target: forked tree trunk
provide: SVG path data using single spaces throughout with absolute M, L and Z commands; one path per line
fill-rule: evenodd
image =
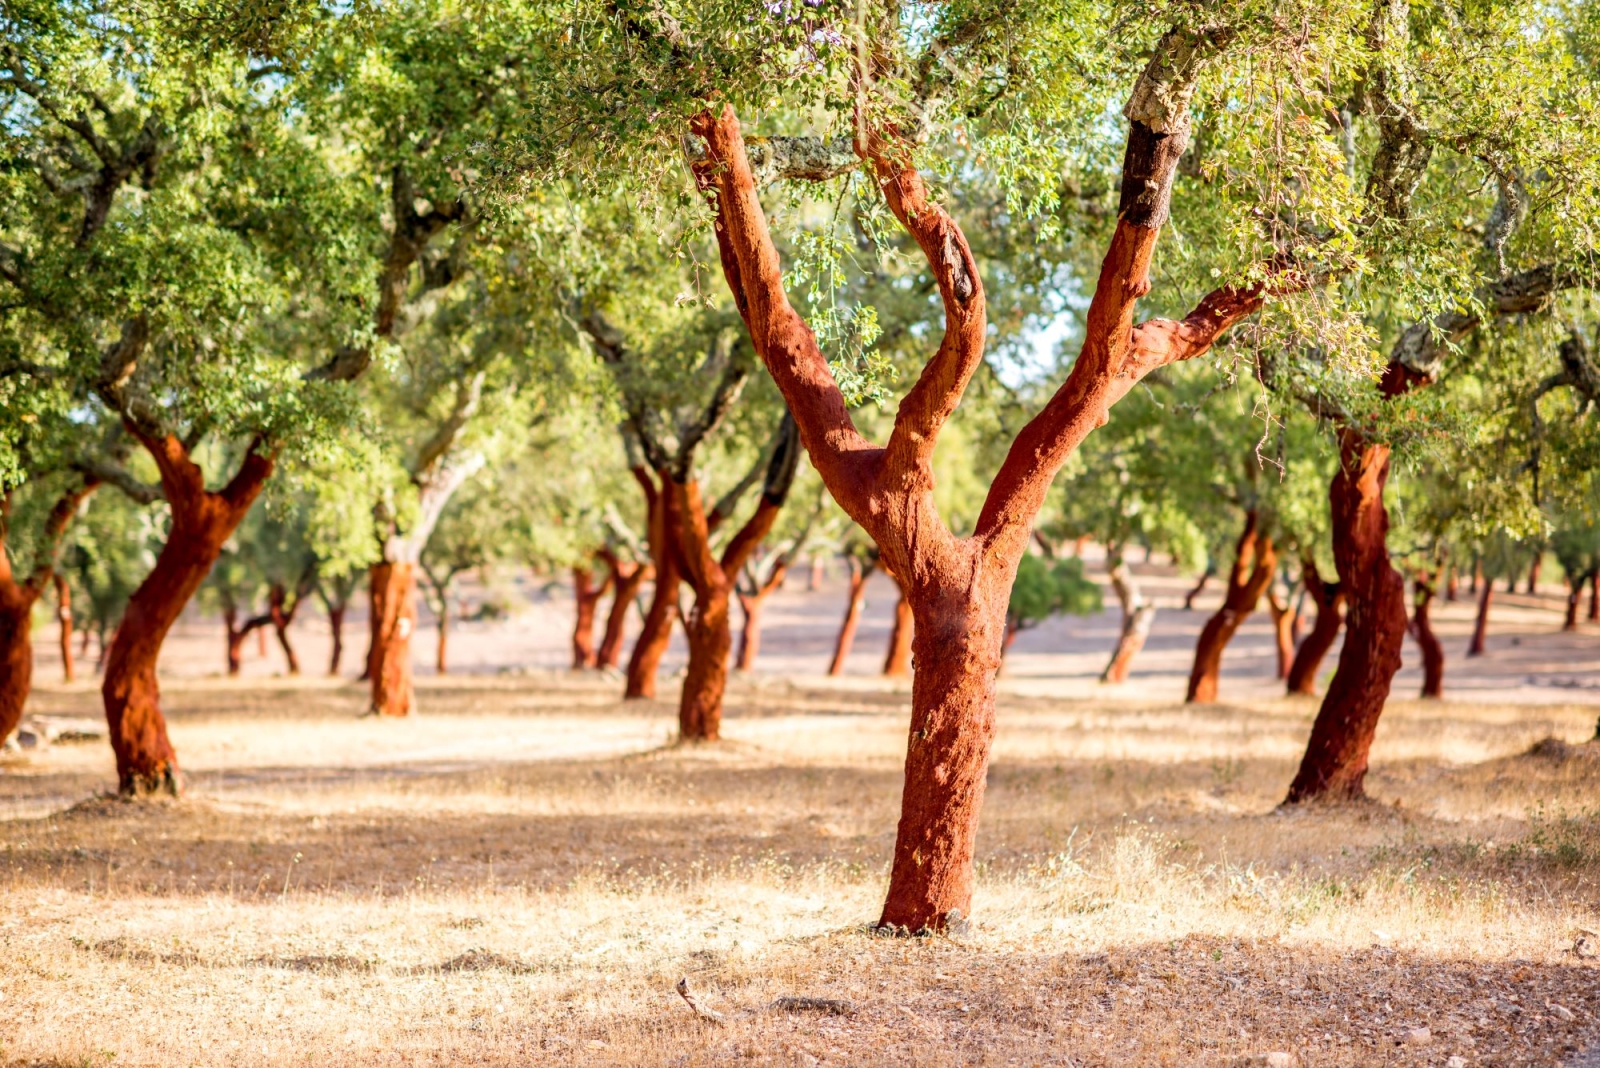
M 592 569 L 575 565 L 572 569 L 576 616 L 572 642 L 573 655 L 572 669 L 579 670 L 597 667 L 598 659 L 594 636 L 594 631 L 598 605 L 612 584 L 609 574 L 602 583 L 595 585 Z
M 1308 592 L 1317 606 L 1317 615 L 1311 630 L 1297 648 L 1286 679 L 1286 693 L 1316 696 L 1316 676 L 1325 657 L 1337 638 L 1343 623 L 1344 601 L 1343 586 L 1337 582 L 1324 582 L 1318 573 L 1314 562 L 1308 558 L 1302 561 L 1302 575 Z
M 174 435 L 156 440 L 135 432 L 155 459 L 171 511 L 171 528 L 152 571 L 130 598 L 108 654 L 102 688 L 110 739 L 116 758 L 120 791 L 126 795 L 180 791 L 178 765 L 159 704 L 158 662 L 164 638 L 211 569 L 225 544 L 246 514 L 273 470 L 273 460 L 251 449 L 228 486 L 216 493 L 205 490 L 203 473 Z
M 875 567 L 875 561 L 869 561 L 865 566 L 853 555 L 849 560 L 850 571 L 847 607 L 836 640 L 836 646 L 828 671 L 828 676 L 839 676 L 843 674 L 845 665 L 852 648 L 864 606 L 866 583 Z
M 1144 598 L 1136 578 L 1119 547 L 1114 550 L 1108 548 L 1107 561 L 1110 580 L 1121 610 L 1121 624 L 1118 642 L 1111 658 L 1103 672 L 1100 681 L 1107 684 L 1122 684 L 1129 677 L 1132 663 L 1147 641 L 1156 613 L 1156 606 Z
M 70 586 L 65 577 L 59 573 L 55 573 L 52 578 L 57 601 L 57 619 L 59 630 L 59 647 L 63 665 L 63 681 L 69 683 L 75 681 L 75 666 L 72 646 L 73 630 L 73 619 Z
M 902 588 L 896 606 L 883 672 L 888 677 L 906 677 L 912 673 L 912 652 L 914 629 L 914 619 L 910 604 Z
M 752 670 L 760 650 L 762 613 L 766 599 L 784 583 L 788 565 L 787 560 L 781 557 L 774 563 L 772 572 L 765 581 L 750 591 L 738 590 L 738 599 L 741 607 L 743 618 L 737 657 L 737 669 L 743 671 Z
M 1245 528 L 1237 544 L 1235 561 L 1231 569 L 1223 605 L 1206 623 L 1198 639 L 1185 701 L 1204 703 L 1216 700 L 1223 652 L 1241 624 L 1256 608 L 1262 594 L 1272 580 L 1277 561 L 1276 552 L 1269 536 L 1260 533 L 1258 512 L 1251 510 L 1247 512 Z
M 1418 575 L 1414 580 L 1413 603 L 1414 607 L 1410 627 L 1411 632 L 1421 651 L 1424 675 L 1420 697 L 1432 699 L 1442 698 L 1442 691 L 1445 662 L 1443 648 L 1431 623 L 1431 604 L 1435 595 L 1434 587 L 1426 575 Z
M 298 593 L 293 604 L 286 604 L 287 592 L 281 584 L 274 584 L 269 597 L 269 617 L 278 641 L 286 659 L 287 671 L 290 676 L 297 676 L 301 673 L 297 656 L 289 640 L 288 631 L 298 610 L 303 594 Z
M 1407 621 L 1404 580 L 1389 562 L 1387 543 L 1388 518 L 1382 496 L 1390 468 L 1390 448 L 1367 440 L 1348 426 L 1341 431 L 1341 465 L 1330 485 L 1332 545 L 1341 585 L 1347 599 L 1346 635 L 1335 674 L 1319 710 L 1298 772 L 1285 801 L 1296 804 L 1318 798 L 1351 799 L 1362 797 L 1372 740 L 1395 673 L 1399 668 Z
M 371 614 L 367 673 L 371 686 L 370 714 L 392 717 L 404 717 L 412 714 L 415 705 L 411 645 L 418 619 L 416 599 L 417 589 L 416 565 L 408 561 L 381 561 L 370 568 Z
M 1183 607 L 1186 612 L 1194 609 L 1194 602 L 1207 586 L 1214 575 L 1214 568 L 1208 563 L 1207 567 L 1194 586 L 1187 591 L 1184 597 Z
M 662 493 L 648 470 L 637 466 L 632 473 L 645 492 L 648 510 L 648 541 L 655 577 L 651 601 L 628 663 L 625 699 L 656 697 L 658 666 L 670 643 L 672 624 L 678 613 L 678 587 L 681 580 L 671 532 L 666 528 Z M 670 481 L 664 472 L 657 472 L 655 476 L 664 487 Z
M 711 553 L 709 539 L 712 526 L 724 518 L 721 505 L 710 518 L 705 512 L 698 482 L 691 478 L 667 479 L 665 494 L 666 529 L 673 534 L 684 577 L 695 593 L 695 605 L 685 624 L 689 647 L 689 658 L 680 698 L 679 731 L 681 740 L 710 741 L 718 740 L 732 644 L 730 606 L 736 576 L 775 523 L 793 480 L 799 453 L 799 440 L 791 419 L 785 416 L 769 461 L 763 491 L 755 512 L 730 540 L 719 559 Z
M 1489 615 L 1493 592 L 1493 581 L 1484 581 L 1479 597 L 1473 632 L 1466 655 L 1470 657 L 1482 656 L 1486 651 L 1486 638 Z
M 625 634 L 627 611 L 634 603 L 644 582 L 653 575 L 653 569 L 643 564 L 618 561 L 613 553 L 608 559 L 608 563 L 616 561 L 612 566 L 612 578 L 613 598 L 608 612 L 602 640 L 596 656 L 596 666 L 601 669 L 614 668 L 618 665 Z
M 343 603 L 328 608 L 328 614 L 332 645 L 328 670 L 328 677 L 338 677 L 340 669 L 343 649 L 342 633 L 347 605 Z

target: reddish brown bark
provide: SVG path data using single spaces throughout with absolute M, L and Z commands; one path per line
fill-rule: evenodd
M 1296 646 L 1296 633 L 1298 616 L 1292 600 L 1293 590 L 1285 590 L 1285 599 L 1281 603 L 1270 582 L 1266 592 L 1269 612 L 1273 623 L 1276 646 L 1276 679 L 1286 680 L 1295 654 Z
M 237 608 L 230 600 L 223 606 L 223 619 L 225 627 L 225 643 L 227 675 L 234 678 L 240 674 L 242 667 L 242 651 L 245 639 L 251 630 L 262 625 L 263 617 L 246 620 L 243 626 L 239 625 Z
M 280 583 L 272 584 L 269 594 L 269 607 L 268 616 L 286 660 L 288 674 L 295 677 L 301 673 L 297 656 L 289 639 L 288 631 L 306 594 L 307 582 L 302 580 L 291 601 L 286 586 Z
M 415 710 L 411 641 L 417 625 L 417 587 L 416 564 L 406 561 L 382 561 L 372 566 L 369 573 L 371 600 L 370 639 L 366 672 L 371 685 L 370 714 L 404 718 Z
M 87 480 L 59 496 L 48 516 L 41 536 L 39 554 L 32 569 L 19 581 L 15 574 L 7 544 L 10 509 L 10 495 L 0 495 L 0 741 L 4 741 L 17 727 L 31 689 L 33 658 L 31 635 L 31 616 L 34 605 L 54 577 L 62 539 L 81 503 L 98 486 L 95 480 Z
M 859 130 L 856 149 L 871 168 L 889 209 L 916 241 L 933 274 L 945 312 L 945 329 L 939 348 L 901 402 L 887 446 L 878 448 L 859 434 L 812 332 L 790 303 L 732 106 L 694 118 L 691 130 L 705 142 L 706 154 L 693 165 L 697 181 L 713 202 L 719 253 L 727 281 L 757 351 L 792 411 L 811 459 L 833 497 L 877 543 L 891 572 L 903 577 L 913 614 L 915 674 L 902 806 L 887 897 L 878 925 L 898 932 L 940 928 L 971 909 L 973 849 L 994 725 L 994 681 L 1000 665 L 1009 592 L 1032 525 L 1056 472 L 1117 401 L 1153 369 L 1206 352 L 1220 332 L 1261 306 L 1262 291 L 1223 289 L 1207 296 L 1187 319 L 1132 323 L 1136 301 L 1148 292 L 1151 254 L 1167 212 L 1173 174 L 1187 139 L 1187 84 L 1157 57 L 1135 92 L 1118 222 L 1085 318 L 1085 343 L 1065 383 L 1012 443 L 970 537 L 956 538 L 933 505 L 932 457 L 937 437 L 982 359 L 986 320 L 982 282 L 965 238 L 955 221 L 931 199 L 896 131 Z
M 1337 638 L 1343 624 L 1344 594 L 1341 583 L 1322 581 L 1313 561 L 1308 558 L 1302 561 L 1302 574 L 1308 593 L 1317 606 L 1317 615 L 1312 628 L 1297 649 L 1286 678 L 1287 694 L 1316 696 L 1316 676 L 1323 660 Z
M 1473 632 L 1466 655 L 1470 657 L 1482 656 L 1486 651 L 1486 638 L 1489 615 L 1493 592 L 1493 581 L 1484 581 L 1482 586 L 1478 602 Z
M 883 672 L 886 677 L 905 677 L 912 673 L 912 650 L 914 630 L 914 618 L 909 601 L 902 587 L 896 602 L 894 617 Z
M 1138 586 L 1136 578 L 1121 551 L 1108 549 L 1107 562 L 1111 584 L 1121 608 L 1121 624 L 1118 641 L 1111 658 L 1101 676 L 1101 683 L 1117 685 L 1126 681 L 1131 671 L 1132 663 L 1147 641 L 1156 613 L 1155 605 L 1144 598 Z
M 1443 648 L 1431 623 L 1431 604 L 1435 595 L 1434 584 L 1425 573 L 1414 577 L 1413 602 L 1413 612 L 1410 624 L 1410 632 L 1418 644 L 1422 656 L 1424 677 L 1420 697 L 1432 699 L 1442 698 L 1443 679 L 1445 663 Z
M 1578 618 L 1581 605 L 1584 579 L 1580 578 L 1577 582 L 1569 584 L 1569 588 L 1562 630 L 1566 632 L 1576 631 L 1578 627 Z
M 1246 524 L 1237 544 L 1235 560 L 1230 572 L 1223 605 L 1205 624 L 1198 639 L 1185 701 L 1203 703 L 1216 700 L 1223 652 L 1240 625 L 1257 607 L 1260 597 L 1272 580 L 1278 559 L 1271 538 L 1261 532 L 1258 513 L 1252 509 L 1246 513 Z
M 826 562 L 823 556 L 817 554 L 812 556 L 807 590 L 814 592 L 821 588 L 825 576 Z
M 738 590 L 738 597 L 743 617 L 737 660 L 737 668 L 742 671 L 752 670 L 760 648 L 762 611 L 766 599 L 784 584 L 789 560 L 780 556 L 766 580 L 748 590 Z
M 858 558 L 851 556 L 848 561 L 850 570 L 847 605 L 836 639 L 835 649 L 828 671 L 828 676 L 839 676 L 843 674 L 845 664 L 851 651 L 864 605 L 866 583 L 876 565 L 876 561 L 869 560 L 864 566 Z
M 1588 620 L 1592 622 L 1600 621 L 1600 570 L 1591 573 L 1589 581 L 1590 585 L 1590 597 L 1588 615 Z
M 58 572 L 52 578 L 57 601 L 57 613 L 59 649 L 63 664 L 63 682 L 72 683 L 75 677 L 75 665 L 72 644 L 74 619 L 72 612 L 70 586 L 65 577 Z
M 730 540 L 719 558 L 712 553 L 709 541 L 711 529 L 726 518 L 718 512 L 706 516 L 698 483 L 694 478 L 668 479 L 665 512 L 684 579 L 695 592 L 695 605 L 684 625 L 690 653 L 680 698 L 679 733 L 684 740 L 711 741 L 719 739 L 731 647 L 730 601 L 738 573 L 771 529 L 787 496 L 798 460 L 799 440 L 786 416 L 768 466 L 764 488 L 755 512 Z
M 621 650 L 625 635 L 627 611 L 634 603 L 644 582 L 653 577 L 653 567 L 634 562 L 623 561 L 613 552 L 605 550 L 602 554 L 608 565 L 613 595 L 602 638 L 596 657 L 596 666 L 603 669 L 616 667 L 620 660 Z
M 1388 518 L 1382 495 L 1391 465 L 1389 447 L 1372 442 L 1348 426 L 1341 431 L 1341 465 L 1330 486 L 1332 544 L 1341 585 L 1347 599 L 1346 635 L 1335 675 L 1319 710 L 1300 768 L 1288 792 L 1287 803 L 1298 803 L 1317 798 L 1346 799 L 1361 797 L 1372 739 L 1400 659 L 1407 622 L 1404 580 L 1389 562 L 1387 547 Z
M 609 575 L 598 586 L 594 581 L 592 569 L 576 564 L 572 569 L 576 618 L 572 642 L 573 655 L 572 666 L 575 670 L 594 668 L 599 664 L 594 635 L 598 604 L 611 587 L 611 579 Z
M 107 657 L 102 693 L 122 793 L 134 795 L 152 792 L 179 793 L 180 783 L 177 761 L 160 707 L 157 667 L 164 638 L 211 569 L 226 542 L 243 519 L 273 470 L 273 460 L 252 447 L 231 481 L 220 491 L 206 491 L 203 474 L 176 435 L 153 438 L 134 431 L 155 460 L 172 517 L 169 535 L 150 574 L 130 598 Z
M 1540 577 L 1543 557 L 1542 552 L 1535 555 L 1529 567 L 1526 592 L 1531 595 L 1536 594 Z
M 655 576 L 652 598 L 628 664 L 625 698 L 653 698 L 657 693 L 657 671 L 670 641 L 672 624 L 678 613 L 678 587 L 681 580 L 676 552 L 672 545 L 672 533 L 667 527 L 664 512 L 664 493 L 658 489 L 657 477 L 663 487 L 670 481 L 663 471 L 653 476 L 646 468 L 634 467 L 632 473 L 645 492 L 648 512 L 648 544 Z
M 440 607 L 437 617 L 436 666 L 436 673 L 441 676 L 448 674 L 448 644 L 450 617 L 448 596 L 440 596 Z
M 1459 570 L 1455 563 L 1451 562 L 1448 566 L 1445 596 L 1446 602 L 1454 602 L 1458 599 L 1459 585 Z

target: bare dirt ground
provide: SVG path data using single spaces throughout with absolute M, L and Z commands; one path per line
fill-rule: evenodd
M 165 701 L 191 793 L 183 802 L 130 804 L 97 796 L 114 778 L 104 741 L 61 745 L 0 763 L 0 1065 L 1018 1064 L 1228 1066 L 1291 1053 L 1305 1066 L 1567 1064 L 1600 1038 L 1600 747 L 1590 745 L 1600 694 L 1600 629 L 1559 636 L 1555 596 L 1506 598 L 1488 658 L 1451 662 L 1451 702 L 1392 701 L 1376 745 L 1370 805 L 1278 812 L 1316 704 L 1277 698 L 1264 619 L 1247 627 L 1226 663 L 1223 705 L 1178 705 L 1191 637 L 1205 614 L 1166 611 L 1134 684 L 1110 694 L 1094 685 L 1115 619 L 1068 620 L 1024 634 L 1006 670 L 971 929 L 950 938 L 891 939 L 872 935 L 897 815 L 907 691 L 874 678 L 891 601 L 879 586 L 847 679 L 820 679 L 840 604 L 838 580 L 813 595 L 795 586 L 770 607 L 765 671 L 734 682 L 724 744 L 673 748 L 671 701 L 620 703 L 615 681 L 562 671 L 567 603 L 559 591 L 509 623 L 465 625 L 452 643 L 463 675 L 420 679 L 422 715 L 403 723 L 358 720 L 364 692 L 350 681 L 272 678 L 278 654 L 251 660 L 245 680 L 207 679 L 222 651 L 214 623 L 187 621 L 169 650 Z M 94 682 L 55 686 L 43 627 L 34 714 L 95 716 Z M 1442 613 L 1450 652 L 1464 644 L 1465 605 Z M 681 976 L 720 1022 L 698 1018 L 672 989 Z M 302 657 L 316 664 L 322 636 L 304 626 Z M 1155 575 L 1166 598 L 1183 580 Z

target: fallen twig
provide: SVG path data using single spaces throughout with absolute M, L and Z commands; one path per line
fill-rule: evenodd
M 704 1007 L 699 1004 L 690 989 L 687 976 L 680 978 L 676 985 L 676 990 L 692 1011 L 700 1018 L 719 1025 L 725 1024 L 726 1020 L 722 1014 Z

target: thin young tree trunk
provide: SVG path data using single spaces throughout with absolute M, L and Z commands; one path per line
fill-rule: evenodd
M 1543 557 L 1543 553 L 1539 552 L 1535 555 L 1529 568 L 1526 592 L 1530 595 L 1537 595 Z
M 340 671 L 343 649 L 342 633 L 347 604 L 342 603 L 329 607 L 328 614 L 332 645 L 328 670 L 328 677 L 337 677 Z
M 681 580 L 671 532 L 667 529 L 663 499 L 665 495 L 657 486 L 667 486 L 669 479 L 665 472 L 656 472 L 654 476 L 644 467 L 633 467 L 632 473 L 645 492 L 648 511 L 648 544 L 655 575 L 652 598 L 639 635 L 634 644 L 627 670 L 625 699 L 656 697 L 658 668 L 670 642 L 672 624 L 678 613 L 678 587 Z
M 1569 588 L 1562 630 L 1567 633 L 1578 630 L 1578 617 L 1581 606 L 1583 590 L 1587 579 L 1586 575 L 1569 576 L 1568 582 Z
M 57 600 L 57 618 L 59 630 L 59 647 L 63 665 L 63 681 L 69 683 L 75 681 L 75 668 L 72 644 L 74 619 L 72 611 L 70 586 L 65 577 L 58 572 L 51 577 Z
M 448 639 L 450 620 L 448 591 L 440 591 L 440 606 L 437 619 L 438 629 L 436 652 L 436 673 L 441 676 L 448 674 Z
M 1478 602 L 1473 632 L 1466 655 L 1471 658 L 1484 655 L 1486 651 L 1486 637 L 1489 614 L 1493 591 L 1493 581 L 1484 581 Z
M 1588 615 L 1588 620 L 1592 622 L 1600 621 L 1600 568 L 1590 573 L 1589 579 L 1590 589 L 1590 597 Z
M 1273 624 L 1276 644 L 1276 679 L 1286 680 L 1295 654 L 1296 646 L 1295 629 L 1298 615 L 1293 604 L 1292 591 L 1285 591 L 1288 595 L 1283 603 L 1279 602 L 1271 582 L 1266 592 L 1269 611 Z
M 760 649 L 762 613 L 766 599 L 783 584 L 787 570 L 787 560 L 781 557 L 774 564 L 773 569 L 767 580 L 750 592 L 738 591 L 738 599 L 741 607 L 743 618 L 737 657 L 737 668 L 741 671 L 753 670 Z
M 1108 573 L 1121 610 L 1121 624 L 1118 642 L 1099 681 L 1108 684 L 1122 684 L 1129 677 L 1132 663 L 1147 641 L 1156 613 L 1155 605 L 1145 599 L 1130 565 L 1126 562 L 1121 546 L 1107 548 Z
M 894 617 L 883 672 L 888 677 L 906 677 L 912 673 L 912 650 L 914 630 L 914 620 L 910 604 L 902 587 L 896 602 Z
M 1347 599 L 1346 635 L 1335 674 L 1319 710 L 1302 762 L 1286 799 L 1291 804 L 1319 798 L 1352 799 L 1361 797 L 1372 740 L 1395 673 L 1399 669 L 1407 619 L 1403 578 L 1390 564 L 1387 545 L 1388 518 L 1382 495 L 1390 468 L 1390 449 L 1347 427 L 1341 430 L 1341 464 L 1330 486 L 1332 544 L 1342 589 Z
M 1434 585 L 1425 574 L 1418 574 L 1414 580 L 1413 603 L 1414 607 L 1410 627 L 1411 632 L 1418 645 L 1422 655 L 1424 677 L 1420 696 L 1429 699 L 1442 698 L 1445 661 L 1443 648 L 1432 626 L 1430 608 L 1435 595 Z
M 1445 601 L 1454 603 L 1458 598 L 1459 590 L 1459 569 L 1453 559 L 1448 566 L 1445 594 Z
M 239 628 L 237 608 L 230 602 L 223 608 L 223 618 L 225 626 L 225 649 L 227 673 L 229 677 L 236 677 L 241 673 L 243 644 L 249 630 Z
M 1256 608 L 1262 594 L 1273 579 L 1277 559 L 1271 538 L 1259 532 L 1259 516 L 1254 509 L 1247 512 L 1245 528 L 1239 539 L 1223 605 L 1206 623 L 1198 639 L 1185 702 L 1204 703 L 1216 700 L 1223 652 L 1240 625 Z
M 654 571 L 652 567 L 638 563 L 620 565 L 615 575 L 613 586 L 614 593 L 596 660 L 598 668 L 615 668 L 619 663 L 625 633 L 627 612 L 634 603 L 644 582 L 653 577 Z
M 594 583 L 592 569 L 576 564 L 572 569 L 576 617 L 572 643 L 573 655 L 572 666 L 575 671 L 597 667 L 597 654 L 594 637 L 594 631 L 598 605 L 611 585 L 610 575 L 599 586 Z
M 1208 561 L 1207 567 L 1193 587 L 1187 591 L 1184 597 L 1183 607 L 1185 611 L 1193 610 L 1195 600 L 1204 590 L 1214 575 L 1214 566 Z
M 850 572 L 847 607 L 836 640 L 836 646 L 828 672 L 829 677 L 843 675 L 845 663 L 850 653 L 859 623 L 864 604 L 866 582 L 876 563 L 870 560 L 864 567 L 858 559 L 852 556 L 849 561 Z
M 1316 676 L 1321 664 L 1337 637 L 1343 623 L 1344 593 L 1340 582 L 1323 582 L 1313 561 L 1308 558 L 1302 561 L 1302 574 L 1307 590 L 1317 606 L 1317 615 L 1312 628 L 1297 649 L 1286 679 L 1286 693 L 1316 696 Z
M 395 561 L 384 560 L 372 566 L 369 573 L 371 596 L 370 638 L 367 673 L 371 686 L 370 714 L 392 717 L 408 717 L 415 709 L 411 640 L 417 625 L 417 565 L 407 560 Z
M 180 791 L 178 764 L 160 707 L 157 667 L 165 636 L 206 577 L 228 539 L 241 522 L 272 472 L 273 460 L 252 448 L 228 486 L 219 492 L 206 491 L 202 472 L 176 437 L 150 438 L 135 432 L 156 461 L 171 514 L 170 532 L 151 572 L 130 598 L 108 655 L 102 689 L 111 742 L 116 758 L 120 791 L 126 795 Z

